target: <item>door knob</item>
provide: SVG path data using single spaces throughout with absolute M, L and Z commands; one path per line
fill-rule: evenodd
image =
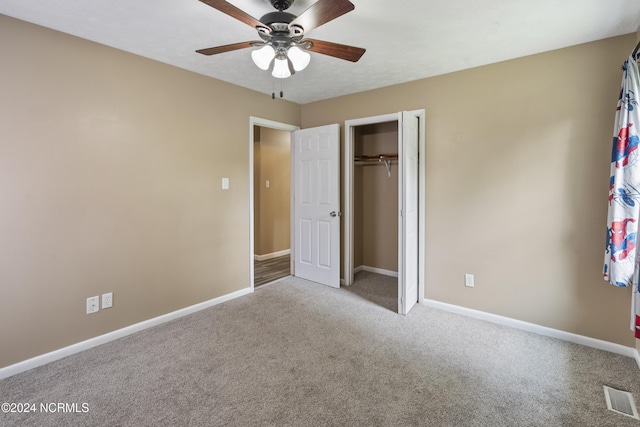
M 330 211 L 330 216 L 333 217 L 339 216 L 339 217 L 341 216 L 341 212 L 332 211 L 331 213 Z

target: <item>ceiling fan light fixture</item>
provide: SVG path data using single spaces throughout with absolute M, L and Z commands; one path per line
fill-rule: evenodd
M 270 69 L 274 77 L 283 79 L 303 70 L 309 65 L 311 57 L 309 51 L 356 63 L 364 53 L 365 49 L 321 40 L 305 39 L 306 33 L 353 10 L 355 6 L 348 0 L 315 0 L 312 5 L 298 16 L 285 11 L 292 5 L 295 0 L 266 0 L 277 10 L 264 15 L 258 20 L 226 0 L 199 0 L 203 3 L 257 30 L 260 40 L 235 43 L 204 49 L 198 49 L 197 53 L 208 56 L 252 47 L 256 48 L 251 53 L 252 59 L 256 66 L 265 71 Z
M 293 65 L 295 71 L 300 71 L 306 68 L 310 64 L 311 55 L 307 52 L 303 50 L 296 46 L 292 46 L 288 51 L 287 55 L 291 61 Z
M 257 50 L 252 51 L 251 56 L 254 62 L 260 69 L 264 70 L 268 70 L 271 63 L 275 56 L 275 51 L 272 46 L 266 45 L 261 48 Z
M 274 65 L 272 73 L 273 77 L 280 78 L 287 78 L 291 76 L 291 72 L 289 68 L 288 62 L 286 58 L 282 59 L 276 58 L 274 62 Z

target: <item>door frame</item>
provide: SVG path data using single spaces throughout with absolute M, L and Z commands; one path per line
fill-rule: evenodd
M 344 220 L 344 284 L 348 286 L 354 282 L 354 220 L 353 216 L 354 202 L 353 176 L 354 168 L 353 162 L 354 154 L 354 132 L 356 127 L 366 125 L 395 121 L 399 121 L 399 112 L 388 114 L 349 120 L 345 120 L 344 139 L 344 180 L 343 184 L 344 202 L 343 216 Z M 419 207 L 418 226 L 419 230 L 418 267 L 418 302 L 423 304 L 425 289 L 425 264 L 424 256 L 425 252 L 425 215 L 426 199 L 425 182 L 426 168 L 425 149 L 426 145 L 425 140 L 425 109 L 407 111 L 411 114 L 417 116 L 419 123 Z
M 254 263 L 254 253 L 255 247 L 254 234 L 255 230 L 254 203 L 255 190 L 254 185 L 254 126 L 258 126 L 290 132 L 300 129 L 298 126 L 252 116 L 250 116 L 249 131 L 249 208 L 250 215 L 249 224 L 250 243 L 249 248 L 250 272 L 250 292 L 254 292 L 254 282 L 255 278 Z M 291 229 L 290 238 L 291 251 L 293 251 L 293 220 L 289 220 Z M 290 173 L 290 189 L 294 185 L 293 173 Z M 293 139 L 290 137 L 290 150 L 293 155 Z M 293 202 L 290 205 L 290 218 L 293 218 Z M 293 276 L 294 273 L 293 262 L 290 263 L 290 271 Z M 290 159 L 290 163 L 293 167 L 293 157 L 291 154 Z M 293 200 L 293 192 L 290 190 L 290 199 Z M 291 258 L 293 261 L 293 252 L 291 252 Z

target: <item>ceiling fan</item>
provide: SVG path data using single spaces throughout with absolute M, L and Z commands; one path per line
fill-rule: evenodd
M 262 47 L 252 52 L 252 59 L 257 66 L 264 70 L 268 70 L 273 62 L 272 76 L 279 78 L 285 78 L 305 68 L 310 62 L 309 51 L 326 55 L 353 62 L 357 62 L 365 52 L 366 49 L 326 41 L 304 38 L 305 34 L 316 28 L 353 10 L 355 6 L 348 0 L 318 0 L 300 15 L 296 16 L 285 11 L 293 4 L 294 0 L 268 0 L 277 11 L 267 13 L 258 20 L 240 9 L 224 0 L 199 0 L 202 2 L 256 29 L 261 40 L 243 42 L 197 50 L 196 52 L 205 55 L 212 55 L 252 47 Z

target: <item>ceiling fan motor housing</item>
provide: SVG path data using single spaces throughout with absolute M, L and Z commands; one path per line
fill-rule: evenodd
M 297 17 L 290 13 L 282 11 L 275 11 L 267 14 L 260 18 L 260 22 L 271 30 L 257 28 L 260 36 L 266 42 L 273 45 L 274 49 L 283 48 L 287 48 L 291 46 L 292 42 L 299 42 L 305 33 L 302 27 L 288 25 Z
M 274 8 L 280 11 L 286 10 L 287 9 L 293 4 L 294 0 L 270 0 L 270 2 Z
M 278 23 L 283 24 L 288 24 L 294 20 L 296 16 L 290 13 L 281 11 L 271 12 L 266 14 L 260 18 L 260 22 L 268 26 Z

